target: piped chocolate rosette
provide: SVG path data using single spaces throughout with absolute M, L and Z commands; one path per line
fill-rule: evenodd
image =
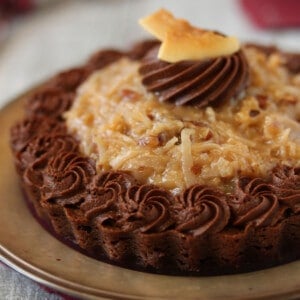
M 222 34 L 212 31 L 201 30 L 190 25 L 187 21 L 176 19 L 168 12 L 164 10 L 161 10 L 156 13 L 141 20 L 141 24 L 150 32 L 162 42 L 162 43 L 151 50 L 143 60 L 139 71 L 142 76 L 142 82 L 146 87 L 148 91 L 155 93 L 160 101 L 167 101 L 179 105 L 191 105 L 199 107 L 203 107 L 209 105 L 215 105 L 225 102 L 243 91 L 249 82 L 249 74 L 247 61 L 243 52 L 240 48 L 239 43 L 234 37 L 228 37 Z

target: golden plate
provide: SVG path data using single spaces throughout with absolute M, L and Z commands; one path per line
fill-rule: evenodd
M 300 297 L 300 261 L 262 271 L 230 276 L 202 277 L 180 277 L 149 274 L 125 269 L 100 262 L 83 255 L 63 244 L 48 233 L 32 216 L 22 198 L 9 147 L 9 129 L 14 122 L 22 116 L 23 95 L 0 111 L 0 240 L 0 258 L 7 264 L 16 270 L 32 279 L 49 287 L 68 294 L 86 299 L 203 299 L 240 299 L 295 299 Z

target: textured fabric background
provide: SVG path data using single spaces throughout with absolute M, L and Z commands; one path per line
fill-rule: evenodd
M 34 283 L 29 279 L 6 266 L 0 263 L 0 300 L 21 300 L 25 299 L 36 300 L 58 300 L 63 299 L 59 296 L 54 294 L 50 294 L 42 289 L 38 284 Z
M 284 31 L 259 31 L 250 23 L 241 10 L 238 2 L 234 0 L 145 0 L 71 0 L 69 1 L 54 1 L 32 14 L 23 17 L 13 26 L 7 39 L 0 44 L 0 107 L 23 91 L 40 82 L 58 71 L 82 62 L 94 51 L 100 48 L 112 46 L 121 47 L 127 47 L 133 42 L 148 35 L 137 25 L 137 20 L 161 7 L 171 10 L 175 15 L 188 19 L 199 27 L 215 29 L 231 35 L 235 35 L 246 41 L 254 41 L 277 44 L 292 50 L 300 50 L 300 38 L 299 29 Z M 22 300 L 45 299 L 53 300 L 60 299 L 59 295 L 50 295 L 30 280 L 7 267 L 0 264 L 0 299 L 18 299 Z

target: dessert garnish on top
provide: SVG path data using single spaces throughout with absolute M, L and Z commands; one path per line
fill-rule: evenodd
M 153 35 L 162 42 L 161 46 L 159 50 L 158 57 L 161 60 L 172 63 L 184 60 L 200 60 L 209 58 L 213 58 L 221 56 L 230 55 L 236 52 L 240 49 L 240 44 L 237 38 L 233 37 L 229 37 L 219 33 L 212 31 L 197 28 L 193 26 L 187 21 L 183 19 L 176 19 L 171 13 L 164 9 L 160 9 L 160 10 L 144 18 L 140 19 L 140 23 L 144 29 Z
M 176 19 L 171 13 L 164 9 L 160 10 L 140 20 L 140 24 L 149 32 L 162 42 L 161 44 L 151 50 L 142 62 L 140 73 L 142 76 L 142 81 L 148 91 L 156 93 L 159 100 L 171 102 L 177 105 L 193 105 L 199 107 L 203 107 L 209 105 L 216 105 L 224 102 L 239 94 L 247 85 L 249 80 L 249 74 L 247 61 L 240 47 L 239 41 L 234 37 L 229 37 L 218 32 L 201 29 L 195 27 L 185 20 L 181 19 Z

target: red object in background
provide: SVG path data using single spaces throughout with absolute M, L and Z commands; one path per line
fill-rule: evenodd
M 34 5 L 34 1 L 32 0 L 0 0 L 0 16 L 9 16 L 17 14 L 26 12 L 32 9 Z
M 300 0 L 239 0 L 245 12 L 256 25 L 262 28 L 270 28 L 293 27 L 300 27 Z

